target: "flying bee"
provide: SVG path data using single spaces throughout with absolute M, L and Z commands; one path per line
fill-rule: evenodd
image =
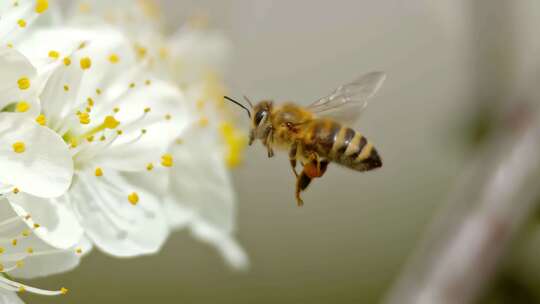
M 330 162 L 358 171 L 369 171 L 382 166 L 382 161 L 376 149 L 363 135 L 350 127 L 357 119 L 385 80 L 386 76 L 383 72 L 372 72 L 362 76 L 350 83 L 340 86 L 329 95 L 318 100 L 306 107 L 300 106 L 291 102 L 276 104 L 269 100 L 264 100 L 254 105 L 244 96 L 251 109 L 228 97 L 225 98 L 245 109 L 251 121 L 249 144 L 251 145 L 255 139 L 260 139 L 262 143 L 267 149 L 269 158 L 274 155 L 274 148 L 288 151 L 290 164 L 296 177 L 296 198 L 298 206 L 302 206 L 303 202 L 300 195 L 309 185 L 313 179 L 322 177 L 326 171 Z M 303 168 L 299 174 L 296 170 L 298 160 Z

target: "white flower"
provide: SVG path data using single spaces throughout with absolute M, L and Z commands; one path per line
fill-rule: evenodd
M 72 11 L 74 24 L 92 24 L 105 21 L 122 29 L 130 38 L 138 54 L 138 59 L 149 63 L 147 67 L 150 71 L 169 76 L 169 80 L 179 85 L 186 93 L 185 101 L 195 121 L 182 133 L 177 141 L 169 150 L 176 162 L 168 178 L 169 186 L 162 190 L 166 197 L 166 214 L 173 229 L 179 229 L 186 226 L 190 227 L 196 237 L 216 246 L 230 264 L 236 268 L 245 268 L 248 264 L 247 256 L 234 239 L 235 225 L 235 205 L 236 199 L 228 167 L 233 167 L 239 164 L 246 141 L 244 134 L 235 128 L 234 119 L 223 105 L 223 90 L 218 76 L 223 70 L 230 51 L 230 44 L 220 33 L 195 26 L 187 25 L 170 38 L 164 36 L 161 31 L 160 12 L 148 1 L 120 1 L 113 5 L 108 1 L 78 1 Z M 167 183 L 167 177 L 158 177 L 159 171 L 153 173 L 152 179 Z M 147 179 L 138 183 L 142 185 L 150 183 Z
M 22 193 L 10 195 L 9 201 L 4 198 L 0 200 L 0 273 L 0 299 L 11 299 L 7 303 L 17 302 L 14 292 L 31 292 L 43 295 L 58 295 L 67 293 L 67 289 L 63 287 L 58 290 L 45 290 L 29 286 L 14 280 L 10 277 L 25 278 L 34 278 L 71 270 L 79 264 L 81 256 L 91 250 L 91 245 L 83 239 L 77 245 L 70 245 L 65 236 L 72 235 L 70 223 L 64 220 L 68 216 L 66 208 L 53 204 L 49 204 L 46 200 L 29 202 L 19 198 Z M 40 211 L 33 207 L 35 213 L 30 214 L 25 211 L 28 203 L 34 204 L 39 202 Z M 55 216 L 49 216 L 54 209 Z
M 41 45 L 52 48 L 61 55 L 56 59 L 40 98 L 41 102 L 41 117 L 46 125 L 70 144 L 75 168 L 75 175 L 73 183 L 68 191 L 57 204 L 64 204 L 78 220 L 79 224 L 92 243 L 107 253 L 117 256 L 131 256 L 154 253 L 161 247 L 168 234 L 168 229 L 158 193 L 149 191 L 129 180 L 134 175 L 145 174 L 155 166 L 168 166 L 167 161 L 173 162 L 166 150 L 186 121 L 177 102 L 183 98 L 180 91 L 167 83 L 148 75 L 141 66 L 134 61 L 136 55 L 122 34 L 108 28 L 89 30 L 63 28 L 37 32 L 28 42 L 37 54 L 47 53 Z M 74 51 L 72 46 L 80 44 L 85 41 Z

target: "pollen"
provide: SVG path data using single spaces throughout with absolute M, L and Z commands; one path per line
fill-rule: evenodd
M 129 88 L 133 88 L 137 85 L 134 83 L 130 83 L 129 86 Z
M 93 107 L 94 105 L 94 101 L 93 99 L 89 97 L 87 100 L 87 103 L 89 107 Z
M 65 57 L 63 60 L 64 65 L 66 66 L 70 66 L 71 64 L 71 59 L 69 57 Z
M 19 142 L 15 142 L 12 146 L 14 152 L 17 153 L 21 153 L 25 152 L 26 148 L 24 142 L 18 141 Z
M 0 254 L 3 254 L 5 251 L 6 250 L 2 247 L 0 247 Z
M 228 167 L 231 168 L 237 167 L 242 161 L 242 156 L 244 149 L 246 145 L 246 141 L 244 136 L 242 136 L 241 132 L 237 131 L 233 124 L 226 122 L 220 125 L 220 132 L 225 142 L 226 146 L 226 151 L 225 160 Z
M 46 122 L 46 118 L 44 114 L 41 114 L 36 118 L 36 122 L 41 125 L 43 126 L 45 125 L 47 121 Z
M 79 114 L 78 113 L 80 123 L 83 124 L 89 124 L 90 122 L 90 116 L 87 112 L 83 112 Z
M 205 127 L 207 126 L 209 122 L 207 118 L 205 117 L 201 118 L 198 122 L 199 126 L 201 127 Z
M 29 247 L 29 249 L 28 247 L 26 251 L 29 255 L 30 254 L 34 253 L 34 249 L 32 247 Z
M 64 91 L 68 92 L 70 88 L 69 85 L 64 85 L 63 89 L 64 87 Z
M 76 253 L 80 255 L 81 253 L 82 255 L 82 251 L 83 252 L 81 248 L 77 248 L 76 251 Z
M 31 84 L 29 79 L 26 77 L 21 77 L 17 82 L 18 86 L 20 90 L 25 90 L 29 89 Z
M 63 287 L 60 289 L 60 291 L 62 295 L 66 295 L 67 294 L 69 290 L 67 288 Z
M 102 94 L 102 90 L 98 88 L 97 90 L 96 88 L 96 93 L 97 95 L 101 95 Z
M 120 60 L 119 56 L 116 54 L 111 54 L 109 57 L 109 61 L 113 64 L 115 64 L 119 62 Z
M 148 163 L 146 167 L 147 171 L 152 171 L 154 167 L 155 166 L 151 163 Z
M 128 195 L 128 201 L 133 205 L 137 205 L 139 201 L 139 197 L 137 193 L 136 192 L 132 192 L 132 193 Z
M 17 268 L 22 268 L 24 265 L 24 261 L 22 260 L 18 260 L 17 262 L 16 260 L 16 264 L 15 262 Z
M 26 290 L 24 286 L 19 286 L 18 291 L 20 293 L 24 293 Z
M 17 239 L 13 239 L 11 242 L 12 246 L 16 246 L 18 242 L 18 240 Z
M 35 9 L 36 13 L 40 14 L 44 12 L 48 9 L 48 0 L 37 0 L 36 3 Z
M 161 158 L 161 162 L 162 166 L 167 167 L 172 167 L 173 165 L 173 157 L 172 155 L 167 153 L 168 154 L 164 154 Z
M 150 107 L 146 107 L 144 110 L 145 113 L 149 113 L 151 110 L 151 108 Z
M 103 176 L 103 172 L 102 168 L 99 167 L 95 169 L 95 176 L 99 177 Z
M 50 52 L 49 50 L 48 56 L 51 58 L 55 59 L 55 60 L 59 58 L 60 56 L 59 52 L 57 51 L 51 50 Z
M 22 232 L 22 236 L 26 237 L 30 236 L 31 232 L 29 230 L 25 230 Z
M 149 86 L 149 84 L 150 86 L 152 82 L 151 81 L 151 80 L 146 80 L 145 83 L 145 85 Z
M 19 112 L 27 112 L 30 108 L 30 104 L 25 101 L 20 101 L 22 102 L 17 103 L 16 107 L 16 111 Z
M 12 192 L 15 194 L 17 194 L 21 191 L 19 189 L 15 187 L 16 188 L 13 188 Z
M 166 120 L 171 120 L 172 116 L 170 114 L 166 114 L 165 117 Z
M 90 58 L 89 57 L 85 57 L 80 60 L 80 66 L 83 70 L 87 70 L 88 69 L 92 66 L 92 62 Z
M 196 103 L 196 108 L 199 110 L 203 110 L 205 106 L 205 104 L 204 100 L 198 100 Z
M 27 24 L 25 20 L 23 19 L 19 19 L 17 22 L 17 24 L 20 26 L 18 27 L 25 28 Z
M 105 127 L 106 128 L 111 129 L 115 129 L 120 123 L 119 121 L 114 118 L 114 116 L 106 116 L 103 123 Z

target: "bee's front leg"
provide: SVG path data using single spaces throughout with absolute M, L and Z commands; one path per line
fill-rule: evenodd
M 268 157 L 270 158 L 274 156 L 274 152 L 272 147 L 273 143 L 273 128 L 269 128 L 269 129 L 267 132 L 267 134 L 265 142 L 265 146 L 267 147 Z

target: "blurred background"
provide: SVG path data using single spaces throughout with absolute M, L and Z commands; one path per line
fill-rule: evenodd
M 285 154 L 267 160 L 265 150 L 258 144 L 247 151 L 244 165 L 233 172 L 238 196 L 238 239 L 251 257 L 251 269 L 244 273 L 231 272 L 213 248 L 194 240 L 186 233 L 174 234 L 159 255 L 129 260 L 112 259 L 94 251 L 75 272 L 36 281 L 34 285 L 53 288 L 66 285 L 72 292 L 66 297 L 46 299 L 26 297 L 33 303 L 279 303 L 374 303 L 382 301 L 415 246 L 458 178 L 465 164 L 491 128 L 522 104 L 534 107 L 536 103 L 540 49 L 539 21 L 540 2 L 534 0 L 512 1 L 499 0 L 389 1 L 349 0 L 323 1 L 221 0 L 162 0 L 169 29 L 174 30 L 194 14 L 207 14 L 212 26 L 222 30 L 232 41 L 234 49 L 226 83 L 232 96 L 249 95 L 254 101 L 266 98 L 307 104 L 360 75 L 373 70 L 384 70 L 388 75 L 387 81 L 363 115 L 358 129 L 375 144 L 383 159 L 383 169 L 363 174 L 332 166 L 323 180 L 316 180 L 304 195 L 305 206 L 297 209 L 294 197 L 295 180 Z M 485 303 L 506 303 L 507 296 L 519 295 L 525 303 L 540 302 L 540 234 L 534 231 L 516 245 L 501 276 L 486 293 Z

